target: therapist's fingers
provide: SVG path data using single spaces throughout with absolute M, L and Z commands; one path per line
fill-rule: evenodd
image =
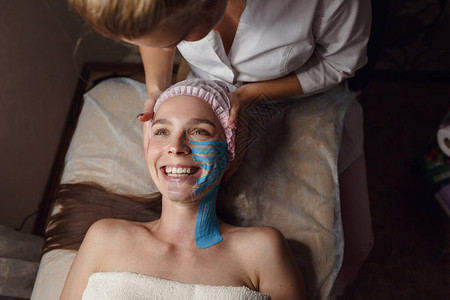
M 230 116 L 228 122 L 228 127 L 232 129 L 236 129 L 237 128 L 236 123 L 239 113 L 240 109 L 240 104 L 238 103 L 233 103 L 230 110 Z
M 230 114 L 228 122 L 228 127 L 232 129 L 236 129 L 237 128 L 236 123 L 237 122 L 241 106 L 241 100 L 236 93 L 230 93 L 229 92 L 228 97 L 230 101 L 231 108 L 230 109 Z
M 147 99 L 144 107 L 144 111 L 137 116 L 137 119 L 142 122 L 145 122 L 151 119 L 153 115 L 153 109 L 155 102 L 153 99 Z
M 145 103 L 143 112 L 138 115 L 137 118 L 139 121 L 144 122 L 148 121 L 149 120 L 153 117 L 153 111 L 156 101 L 162 92 L 160 91 L 156 91 L 158 92 L 151 93 L 147 99 Z

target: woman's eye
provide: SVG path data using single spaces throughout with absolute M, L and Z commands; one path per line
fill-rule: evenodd
M 211 134 L 207 131 L 202 129 L 197 129 L 193 131 L 193 135 L 204 135 L 208 136 Z
M 167 135 L 168 133 L 168 131 L 164 129 L 159 129 L 155 131 L 154 134 L 155 135 Z

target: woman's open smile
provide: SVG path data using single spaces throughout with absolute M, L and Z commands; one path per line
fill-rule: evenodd
M 160 170 L 163 176 L 166 180 L 175 181 L 187 181 L 191 179 L 195 179 L 195 180 L 199 178 L 201 173 L 200 168 L 196 166 L 176 165 L 167 165 L 162 167 L 161 166 Z

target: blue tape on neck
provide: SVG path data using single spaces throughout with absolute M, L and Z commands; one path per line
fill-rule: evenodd
M 212 246 L 222 241 L 223 239 L 220 234 L 219 224 L 216 212 L 216 203 L 218 192 L 220 185 L 219 181 L 226 168 L 228 160 L 227 143 L 223 141 L 207 141 L 203 142 L 189 141 L 192 145 L 199 146 L 203 148 L 192 148 L 193 157 L 194 161 L 202 161 L 201 168 L 209 172 L 206 176 L 199 178 L 196 183 L 198 186 L 194 192 L 196 196 L 209 186 L 214 185 L 212 189 L 205 194 L 201 199 L 197 215 L 195 231 L 195 236 L 196 244 L 199 248 L 204 249 Z

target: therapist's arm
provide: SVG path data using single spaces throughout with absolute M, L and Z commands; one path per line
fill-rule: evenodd
M 255 100 L 264 101 L 264 99 L 278 99 L 301 94 L 311 94 L 327 90 L 350 77 L 367 62 L 366 52 L 368 39 L 370 34 L 371 14 L 370 0 L 335 0 L 329 2 L 325 1 L 321 2 L 323 6 L 318 8 L 318 12 L 314 20 L 313 31 L 315 38 L 315 49 L 309 60 L 292 74 L 282 78 L 274 80 L 243 85 L 230 95 L 231 105 L 229 125 L 233 128 L 240 110 L 247 104 L 255 104 Z
M 318 7 L 318 11 L 314 19 L 313 32 L 315 39 L 315 49 L 308 61 L 297 70 L 295 72 L 301 84 L 305 94 L 309 94 L 324 91 L 332 87 L 346 79 L 353 76 L 355 72 L 366 64 L 367 60 L 366 52 L 368 39 L 370 34 L 371 18 L 371 7 L 370 0 L 336 0 L 332 1 L 321 1 L 321 6 Z
M 147 121 L 152 117 L 154 104 L 161 93 L 171 85 L 172 77 L 172 73 L 176 48 L 166 49 L 139 46 L 145 72 L 145 80 L 147 87 L 148 97 L 144 109 L 143 114 L 137 118 L 141 121 Z
M 241 86 L 235 91 L 229 94 L 231 105 L 229 123 L 230 128 L 237 128 L 234 124 L 236 122 L 239 112 L 241 109 L 264 101 L 271 100 L 281 99 L 303 94 L 303 90 L 297 76 L 294 73 L 278 79 L 245 84 Z

